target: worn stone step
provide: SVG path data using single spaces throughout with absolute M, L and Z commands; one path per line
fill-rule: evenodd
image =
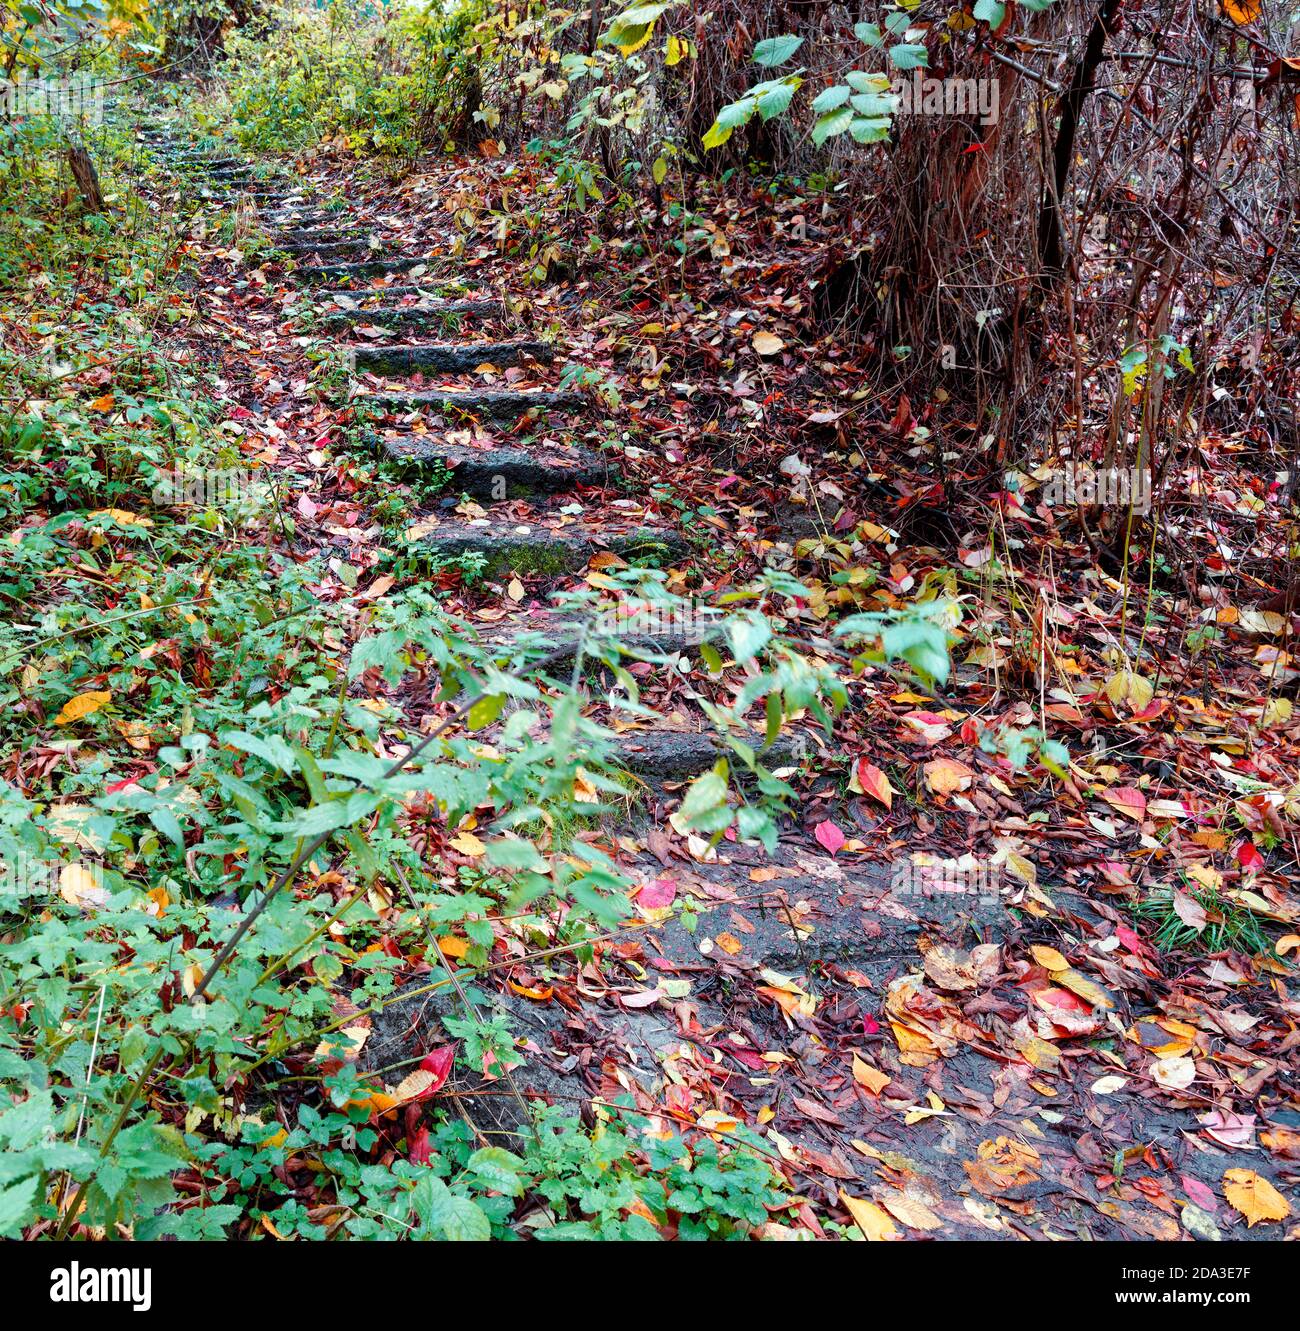
M 422 278 L 415 284 L 381 283 L 368 287 L 352 287 L 322 290 L 319 295 L 322 300 L 332 300 L 347 309 L 360 300 L 381 300 L 410 299 L 426 302 L 433 298 L 453 296 L 470 295 L 473 289 L 462 281 L 449 276 L 426 279 Z M 413 308 L 408 305 L 400 308 Z
M 612 551 L 631 564 L 668 564 L 684 555 L 687 548 L 682 536 L 670 528 L 629 524 L 622 529 L 578 523 L 548 525 L 541 520 L 519 521 L 504 517 L 475 520 L 455 515 L 434 515 L 418 520 L 406 535 L 426 551 L 448 561 L 474 555 L 481 556 L 483 576 L 492 576 L 507 570 L 555 575 L 581 571 L 599 551 Z
M 275 237 L 278 242 L 285 241 L 297 244 L 328 244 L 351 240 L 368 241 L 373 232 L 340 227 L 336 225 L 323 225 L 319 227 L 294 228 L 296 227 L 275 228 Z
M 530 361 L 550 364 L 554 358 L 553 347 L 541 341 L 517 340 L 504 342 L 469 342 L 420 345 L 359 345 L 352 349 L 356 371 L 385 375 L 404 375 L 428 371 L 457 373 L 470 372 L 486 362 L 497 366 L 514 366 Z
M 290 208 L 283 210 L 263 210 L 262 215 L 263 219 L 269 226 L 276 227 L 288 223 L 294 223 L 307 226 L 328 223 L 339 223 L 347 220 L 347 214 L 341 209 L 333 209 L 322 207 L 304 207 Z
M 280 203 L 292 200 L 304 201 L 304 191 L 300 189 L 287 190 L 280 188 L 257 186 L 247 186 L 237 182 L 223 182 L 219 180 L 213 180 L 204 184 L 204 190 L 215 196 L 231 198 L 244 198 L 258 204 L 269 202 Z
M 377 327 L 393 333 L 433 330 L 440 332 L 452 331 L 464 320 L 482 321 L 504 316 L 504 308 L 500 301 L 475 298 L 432 298 L 420 306 L 375 307 L 327 311 L 320 315 L 319 324 L 324 329 L 348 329 L 363 325 Z
M 165 159 L 169 164 L 187 166 L 202 166 L 213 169 L 236 167 L 242 165 L 241 159 L 233 156 L 215 157 L 208 154 L 196 153 L 174 156 L 170 156 Z
M 368 238 L 363 238 L 338 241 L 285 241 L 277 238 L 273 243 L 276 249 L 289 254 L 299 256 L 341 257 L 366 252 L 369 248 Z
M 516 390 L 437 389 L 420 392 L 394 392 L 383 390 L 360 397 L 356 401 L 365 402 L 383 410 L 399 414 L 424 410 L 497 419 L 514 418 L 534 409 L 550 411 L 579 411 L 587 406 L 588 400 L 581 392 L 571 390 L 525 389 Z
M 484 641 L 492 647 L 498 660 L 522 665 L 544 656 L 555 656 L 557 662 L 569 663 L 583 643 L 590 654 L 602 639 L 614 638 L 635 654 L 675 656 L 698 648 L 701 643 L 719 640 L 723 634 L 722 615 L 694 611 L 685 606 L 674 611 L 643 601 L 627 600 L 594 613 L 583 620 L 555 610 L 537 609 L 484 630 Z
M 747 769 L 718 733 L 712 731 L 684 732 L 661 730 L 647 730 L 621 735 L 616 746 L 620 760 L 629 771 L 650 781 L 683 780 L 702 774 L 714 766 L 719 757 L 726 757 L 741 778 Z M 769 747 L 764 747 L 764 737 L 755 731 L 739 737 L 754 750 L 758 764 L 769 770 L 797 765 L 803 756 L 803 747 L 798 737 L 782 733 Z
M 453 444 L 431 436 L 402 435 L 385 437 L 379 445 L 385 457 L 403 466 L 442 466 L 453 472 L 449 490 L 496 501 L 530 495 L 568 493 L 578 486 L 602 486 L 612 483 L 615 471 L 601 455 L 573 446 L 554 449 L 506 447 L 477 448 Z
M 304 281 L 331 281 L 380 276 L 391 273 L 406 273 L 417 267 L 425 266 L 432 261 L 426 257 L 391 259 L 373 259 L 324 265 L 304 265 L 297 270 L 297 275 Z

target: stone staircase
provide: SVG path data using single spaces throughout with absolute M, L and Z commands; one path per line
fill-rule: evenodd
M 378 445 L 387 457 L 408 467 L 451 470 L 453 492 L 492 502 L 476 517 L 446 509 L 413 515 L 408 534 L 432 555 L 449 561 L 477 555 L 487 577 L 515 570 L 559 577 L 580 573 L 595 556 L 607 551 L 629 564 L 669 564 L 685 555 L 688 545 L 674 528 L 643 522 L 635 500 L 589 493 L 618 479 L 613 463 L 573 440 L 577 425 L 589 416 L 595 401 L 585 393 L 555 384 L 556 348 L 516 332 L 502 303 L 464 285 L 444 256 L 400 256 L 388 252 L 379 233 L 347 210 L 317 198 L 311 186 L 264 173 L 229 153 L 198 151 L 165 129 L 139 135 L 174 167 L 193 174 L 202 196 L 223 202 L 253 200 L 276 248 L 295 260 L 295 277 L 312 291 L 317 327 L 338 338 L 351 364 L 353 402 L 396 422 L 386 427 Z M 619 745 L 628 769 L 646 777 L 683 779 L 707 769 L 724 749 L 702 715 L 692 717 L 686 727 L 631 731 Z M 571 623 L 521 610 L 492 634 L 507 652 L 513 635 L 535 633 L 542 623 L 561 646 L 579 641 Z M 478 386 L 472 378 L 482 365 L 520 368 L 529 382 L 507 388 Z M 677 652 L 695 644 L 670 629 L 633 635 L 641 649 Z M 762 754 L 768 768 L 787 765 L 803 750 L 785 737 Z M 745 742 L 761 749 L 761 737 L 749 734 Z M 519 424 L 534 426 L 520 442 Z

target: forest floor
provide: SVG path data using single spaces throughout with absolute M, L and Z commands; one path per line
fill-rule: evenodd
M 737 177 L 684 224 L 685 260 L 606 245 L 595 263 L 553 237 L 589 231 L 595 215 L 570 216 L 528 158 L 434 158 L 397 182 L 326 151 L 256 202 L 240 169 L 204 177 L 187 253 L 197 266 L 192 316 L 167 335 L 177 365 L 203 368 L 244 464 L 273 473 L 293 529 L 267 532 L 285 559 L 329 567 L 315 594 L 364 610 L 412 581 L 436 585 L 450 608 L 492 637 L 544 626 L 557 588 L 592 585 L 652 544 L 674 590 L 703 598 L 778 566 L 811 590 L 784 627 L 830 661 L 829 623 L 846 610 L 888 608 L 932 586 L 966 601 L 956 674 L 936 696 L 877 671 L 855 680 L 833 734 L 798 726 L 781 761 L 801 796 L 773 855 L 730 834 L 714 847 L 673 821 L 689 778 L 713 761 L 701 702 L 735 691 L 735 672 L 710 672 L 692 649 L 633 668 L 656 724 L 623 720 L 594 676 L 589 706 L 613 727 L 642 789 L 624 818 L 580 826 L 640 883 L 631 921 L 596 946 L 594 959 L 521 962 L 507 939 L 481 985 L 524 1035 L 512 1081 L 456 1073 L 445 1091 L 486 1141 L 519 1128 L 516 1092 L 582 1110 L 628 1095 L 653 1120 L 722 1134 L 737 1122 L 756 1129 L 799 1200 L 766 1227 L 773 1238 L 855 1224 L 871 1238 L 1294 1238 L 1300 1111 L 1296 1092 L 1297 764 L 1283 617 L 1211 589 L 1191 617 L 1169 569 L 1101 567 L 1082 532 L 1023 490 L 995 487 L 969 512 L 944 507 L 918 407 L 881 396 L 832 331 L 814 338 L 807 294 L 823 257 L 791 224 L 815 202 Z M 1237 568 L 1271 566 L 1270 493 L 1248 479 L 1249 441 L 1208 434 L 1178 538 Z M 368 1030 L 362 1065 L 388 1083 L 444 1041 L 439 1004 L 417 996 L 355 1021 Z M 1070 747 L 1066 776 L 1012 764 L 989 738 L 1035 724 Z M 365 678 L 376 704 L 426 732 L 451 709 Z M 472 833 L 425 847 L 447 884 L 483 853 Z M 390 348 L 470 347 L 466 361 L 396 360 Z M 1257 929 L 1265 947 L 1206 946 L 1217 925 Z M 287 1175 L 307 1203 L 328 1184 L 291 1160 Z M 1220 633 L 1194 657 L 1185 638 L 1202 621 Z M 117 779 L 152 770 L 147 749 L 113 769 Z M 207 217 L 238 209 L 234 244 Z M 181 131 L 146 148 L 165 160 L 185 141 Z M 526 399 L 475 395 L 554 393 L 540 416 Z M 429 964 L 413 959 L 402 980 L 420 990 Z M 1133 639 L 1134 605 L 1150 611 L 1141 642 Z M 382 1128 L 385 1150 L 402 1150 L 396 1121 Z M 257 239 L 297 246 L 291 263 Z M 1163 915 L 1134 909 L 1164 891 Z M 1173 948 L 1156 934 L 1187 929 Z

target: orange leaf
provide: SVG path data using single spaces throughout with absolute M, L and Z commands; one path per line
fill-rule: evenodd
M 1251 1170 L 1236 1168 L 1227 1170 L 1224 1176 L 1224 1192 L 1229 1203 L 1247 1219 L 1248 1229 L 1257 1223 L 1286 1220 L 1291 1214 L 1291 1206 L 1269 1181 Z
M 110 691 L 96 691 L 92 690 L 80 694 L 67 701 L 52 722 L 56 725 L 66 725 L 79 720 L 97 711 L 109 702 L 112 696 Z
M 855 765 L 850 777 L 850 789 L 857 793 L 868 795 L 880 802 L 887 809 L 891 809 L 894 791 L 888 777 L 877 767 L 860 758 Z

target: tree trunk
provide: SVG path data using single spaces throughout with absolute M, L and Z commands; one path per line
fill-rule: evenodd
M 105 213 L 106 209 L 95 164 L 88 151 L 80 143 L 74 143 L 67 150 L 67 160 L 84 205 L 89 212 L 99 214 Z
M 1054 145 L 1052 169 L 1053 179 L 1045 184 L 1038 220 L 1038 250 L 1043 282 L 1050 286 L 1064 274 L 1065 256 L 1061 219 L 1061 207 L 1074 154 L 1074 145 L 1084 103 L 1093 86 L 1093 77 L 1103 57 L 1106 40 L 1123 0 L 1103 0 L 1091 27 L 1083 55 L 1061 100 L 1059 125 Z

